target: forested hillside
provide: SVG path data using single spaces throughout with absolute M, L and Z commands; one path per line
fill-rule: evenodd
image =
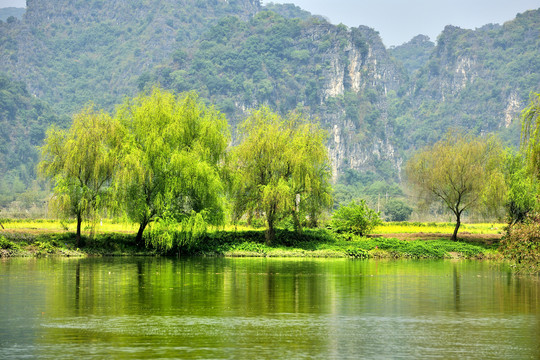
M 477 133 L 498 132 L 515 143 L 519 140 L 519 127 L 511 126 L 527 102 L 531 92 L 539 92 L 540 86 L 540 10 L 519 14 L 514 20 L 501 25 L 488 25 L 476 30 L 466 30 L 451 26 L 447 26 L 439 37 L 437 44 L 426 63 L 412 79 L 410 86 L 410 118 L 402 120 L 410 125 L 401 147 L 418 147 L 437 140 L 446 129 L 453 127 L 473 130 Z
M 16 87 L 27 105 L 15 107 L 17 112 L 5 112 L 6 129 L 3 133 L 2 162 L 16 183 L 28 186 L 34 178 L 35 149 L 28 152 L 21 141 L 31 129 L 41 134 L 28 141 L 29 146 L 39 145 L 46 124 L 59 122 L 81 109 L 90 101 L 110 112 L 124 98 L 157 84 L 177 92 L 194 90 L 227 115 L 233 127 L 253 108 L 265 104 L 282 114 L 297 108 L 327 128 L 334 180 L 340 180 L 338 198 L 343 200 L 361 193 L 374 199 L 382 196 L 400 196 L 401 167 L 412 151 L 437 140 L 450 128 L 462 128 L 478 134 L 495 132 L 514 145 L 519 139 L 519 123 L 515 120 L 527 102 L 531 92 L 540 91 L 540 10 L 529 11 L 502 25 L 488 25 L 474 31 L 447 26 L 435 43 L 424 36 L 418 36 L 401 46 L 386 50 L 376 30 L 362 26 L 355 28 L 332 24 L 293 5 L 262 4 L 257 0 L 207 0 L 111 1 L 29 0 L 24 18 L 0 23 L 0 68 L 10 76 L 1 81 Z M 48 109 L 47 116 L 28 115 L 37 103 Z M 0 190 L 13 196 L 13 184 Z M 2 96 L 0 108 L 10 107 Z M 34 154 L 26 158 L 15 154 Z
M 90 0 L 79 1 L 63 0 L 29 1 L 23 20 L 3 25 L 0 29 L 0 67 L 11 73 L 19 80 L 26 82 L 31 93 L 53 104 L 57 110 L 65 114 L 76 112 L 85 102 L 92 101 L 101 107 L 111 108 L 125 96 L 135 94 L 137 90 L 137 80 L 144 71 L 150 71 L 170 55 L 174 46 L 186 46 L 198 38 L 199 34 L 218 19 L 228 15 L 234 15 L 246 20 L 260 9 L 258 0 L 200 0 L 118 1 Z
M 299 108 L 320 121 L 331 131 L 330 147 L 336 174 L 344 169 L 374 167 L 376 161 L 394 161 L 391 129 L 389 129 L 385 94 L 390 91 L 396 92 L 406 84 L 406 75 L 388 55 L 378 34 L 372 29 L 365 27 L 349 29 L 344 26 L 334 26 L 318 18 L 311 18 L 305 22 L 299 19 L 288 19 L 269 11 L 260 11 L 248 23 L 233 17 L 224 18 L 207 32 L 190 48 L 177 48 L 173 54 L 171 61 L 156 69 L 153 75 L 145 78 L 148 84 L 158 83 L 179 92 L 194 88 L 225 112 L 232 121 L 244 116 L 247 109 L 254 108 L 261 104 L 267 104 L 283 113 Z
M 17 199 L 19 195 L 29 191 L 37 191 L 41 188 L 35 184 L 36 176 L 36 165 L 39 158 L 37 146 L 41 146 L 47 129 L 51 125 L 62 127 L 67 126 L 70 120 L 66 117 L 56 115 L 47 104 L 29 94 L 24 83 L 13 81 L 6 75 L 0 73 L 0 167 L 1 171 L 0 182 L 0 206 L 4 206 Z M 28 199 L 31 203 L 34 199 Z

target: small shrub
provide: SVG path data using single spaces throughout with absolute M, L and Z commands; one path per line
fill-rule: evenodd
M 5 237 L 1 236 L 0 237 L 0 249 L 9 250 L 16 250 L 20 249 L 19 245 L 13 242 L 6 239 Z
M 361 248 L 356 248 L 350 247 L 345 249 L 345 252 L 349 257 L 361 259 L 365 259 L 369 258 L 369 253 L 368 251 Z
M 46 253 L 51 254 L 55 253 L 57 249 L 55 245 L 54 244 L 50 242 L 45 242 L 37 241 L 36 240 L 35 245 L 40 252 L 42 253 Z
M 332 227 L 335 231 L 342 232 L 350 232 L 362 236 L 370 233 L 377 225 L 382 224 L 379 213 L 369 208 L 363 199 L 358 202 L 353 201 L 348 206 L 342 206 L 332 215 Z
M 245 242 L 234 246 L 233 249 L 234 250 L 244 251 L 249 252 L 259 253 L 263 254 L 267 253 L 267 248 L 264 244 L 252 242 Z
M 505 257 L 515 262 L 518 267 L 518 271 L 536 273 L 540 273 L 540 215 L 529 218 L 525 223 L 519 223 L 508 229 L 508 233 L 504 237 L 501 242 L 501 251 Z

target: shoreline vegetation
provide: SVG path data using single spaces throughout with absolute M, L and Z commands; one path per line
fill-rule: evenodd
M 209 231 L 189 250 L 164 250 L 151 246 L 138 246 L 135 239 L 136 227 L 128 224 L 104 222 L 96 224 L 93 235 L 90 228 L 84 232 L 80 246 L 76 246 L 75 224 L 49 220 L 40 220 L 28 221 L 3 219 L 4 230 L 0 230 L 0 257 L 30 257 L 53 256 L 76 257 L 101 256 L 170 256 L 277 257 L 349 258 L 430 259 L 504 259 L 498 248 L 504 231 L 502 224 L 475 224 L 465 225 L 457 243 L 451 240 L 453 223 L 412 223 L 408 222 L 384 223 L 374 228 L 373 235 L 361 236 L 345 233 L 336 233 L 326 229 L 305 229 L 302 235 L 290 230 L 277 230 L 275 244 L 265 245 L 265 229 L 242 226 L 230 226 Z

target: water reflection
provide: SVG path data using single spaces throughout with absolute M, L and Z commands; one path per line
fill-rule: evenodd
M 420 261 L 383 261 L 260 259 L 176 259 L 146 258 L 124 259 L 14 259 L 0 262 L 0 358 L 38 355 L 43 358 L 102 357 L 127 358 L 300 358 L 417 357 L 540 358 L 540 290 L 538 278 L 513 276 L 497 266 L 482 262 Z

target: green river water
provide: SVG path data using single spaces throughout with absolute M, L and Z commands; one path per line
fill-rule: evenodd
M 540 281 L 538 277 L 512 275 L 501 265 L 477 261 L 396 261 L 308 259 L 243 259 L 209 258 L 174 259 L 150 258 L 30 259 L 14 258 L 0 261 L 0 358 L 87 359 L 201 358 L 210 359 L 359 359 L 416 359 L 420 358 L 451 359 L 540 359 Z

